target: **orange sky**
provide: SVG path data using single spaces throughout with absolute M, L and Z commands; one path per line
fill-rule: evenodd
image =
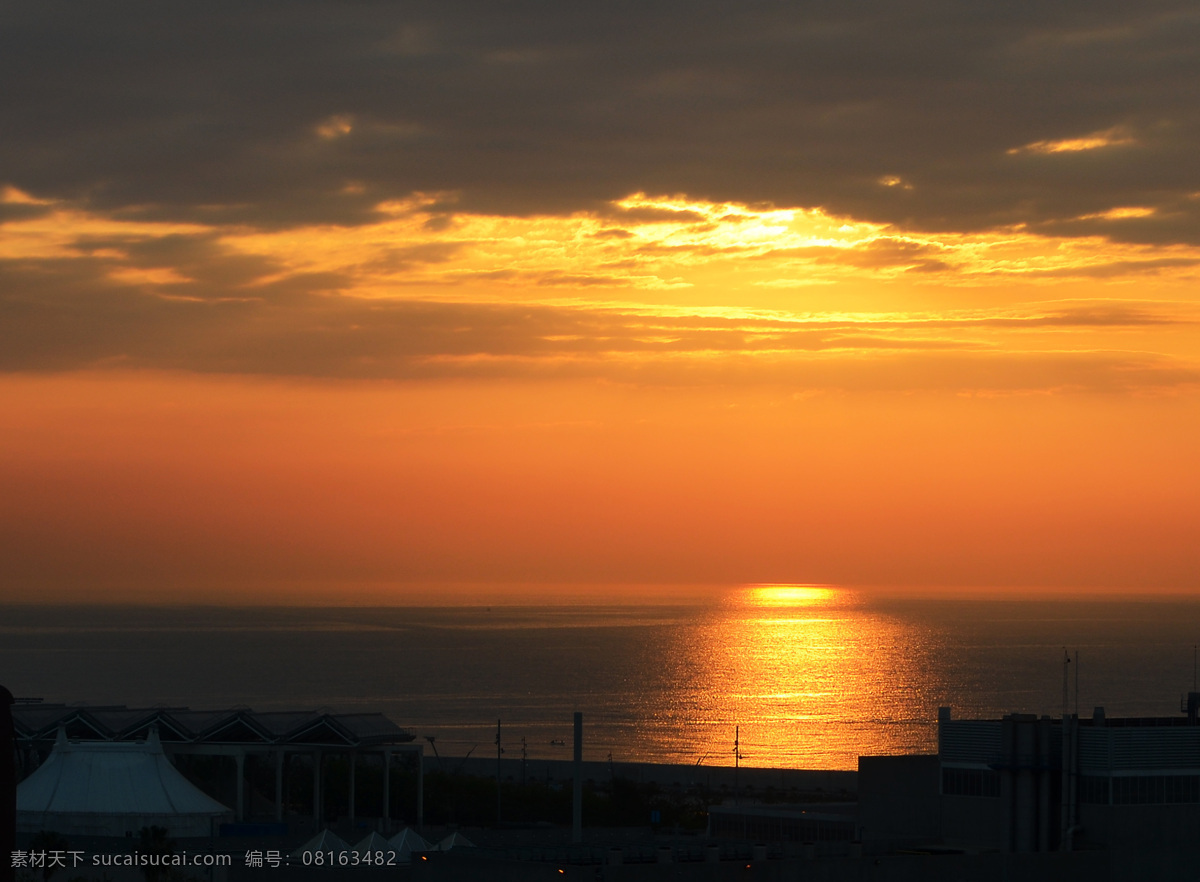
M 1200 412 L 1200 186 L 1191 9 L 1002 11 L 984 17 L 922 3 L 822 9 L 767 2 L 743 12 L 691 3 L 684 30 L 670 4 L 641 11 L 637 29 L 590 9 L 563 7 L 532 22 L 466 3 L 287 15 L 222 8 L 64 17 L 33 9 L 0 35 L 0 55 L 26 78 L 0 116 L 0 368 L 0 600 L 433 600 L 468 587 L 489 597 L 596 590 L 634 598 L 680 586 L 756 583 L 853 585 L 905 591 L 1195 592 L 1200 586 L 1197 444 Z M 80 101 L 53 119 L 44 109 L 79 87 Z
M 125 221 L 68 210 L 11 226 L 0 257 L 15 262 L 30 254 L 89 275 L 96 292 L 128 292 L 139 308 L 233 299 L 250 303 L 253 351 L 239 350 L 238 327 L 213 326 L 199 338 L 171 328 L 185 360 L 144 347 L 65 370 L 9 373 L 0 379 L 0 506 L 7 598 L 345 601 L 450 597 L 464 583 L 493 597 L 525 589 L 647 584 L 816 583 L 959 591 L 993 589 L 1178 592 L 1196 585 L 1199 473 L 1193 462 L 1199 415 L 1192 268 L 1162 263 L 1189 250 L 1116 245 L 1095 237 L 1053 240 L 1006 229 L 985 235 L 915 235 L 809 212 L 670 202 L 640 219 L 459 217 L 433 233 L 420 206 L 368 229 L 206 230 Z M 335 338 L 309 344 L 316 376 L 306 376 L 299 354 L 269 348 L 294 328 Z M 301 296 L 281 292 L 291 279 L 343 273 L 340 290 Z M 415 341 L 387 311 L 398 304 L 430 309 Z M 174 236 L 210 236 L 202 255 L 174 247 Z M 353 332 L 376 333 L 383 331 L 359 362 Z

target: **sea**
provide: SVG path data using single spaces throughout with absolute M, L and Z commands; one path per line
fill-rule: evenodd
M 1012 712 L 1089 715 L 1100 705 L 1110 717 L 1178 715 L 1182 695 L 1196 688 L 1196 646 L 1200 638 L 1200 602 L 1175 599 L 915 599 L 814 586 L 743 586 L 685 602 L 357 607 L 0 606 L 0 682 L 20 698 L 95 706 L 285 709 L 383 713 L 422 740 L 432 738 L 441 757 L 494 756 L 498 723 L 506 757 L 570 758 L 573 712 L 583 713 L 585 760 L 826 769 L 856 769 L 858 755 L 935 752 L 938 707 L 948 706 L 955 717 L 995 717 Z

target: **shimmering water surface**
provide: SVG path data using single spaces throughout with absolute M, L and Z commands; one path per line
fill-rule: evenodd
M 938 705 L 952 705 L 956 716 L 992 716 L 1012 711 L 1062 713 L 1063 647 L 1079 651 L 1079 704 L 1084 713 L 1103 703 L 1110 715 L 1167 715 L 1177 713 L 1180 693 L 1192 688 L 1195 644 L 1200 637 L 1200 604 L 1194 602 L 881 600 L 823 588 L 768 586 L 734 590 L 711 602 L 682 606 L 609 606 L 292 609 L 11 607 L 0 609 L 0 680 L 18 695 L 95 705 L 286 708 L 382 711 L 420 736 L 434 735 L 442 755 L 492 752 L 496 718 L 501 718 L 508 755 L 519 755 L 523 736 L 529 757 L 569 757 L 572 711 L 585 713 L 585 758 L 731 765 L 735 727 L 739 727 L 742 762 L 748 765 L 854 769 L 859 754 L 933 751 Z

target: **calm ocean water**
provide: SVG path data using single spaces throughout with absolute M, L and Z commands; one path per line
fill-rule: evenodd
M 0 607 L 0 681 L 16 694 L 58 702 L 270 709 L 325 707 L 342 711 L 382 711 L 420 736 L 435 735 L 441 755 L 492 754 L 495 720 L 502 719 L 506 751 L 519 756 L 523 736 L 530 757 L 569 757 L 572 711 L 584 712 L 586 758 L 732 765 L 735 726 L 740 727 L 743 762 L 748 765 L 854 769 L 859 754 L 934 750 L 937 707 L 948 703 L 957 716 L 990 716 L 1012 711 L 1058 714 L 1062 711 L 1063 647 L 1079 652 L 1079 708 L 1085 713 L 1102 703 L 1110 715 L 1177 714 L 1180 695 L 1192 687 L 1195 643 L 1200 639 L 1200 602 L 873 600 L 842 590 L 759 587 L 734 590 L 714 601 L 683 606 L 603 606 L 396 608 L 150 608 Z

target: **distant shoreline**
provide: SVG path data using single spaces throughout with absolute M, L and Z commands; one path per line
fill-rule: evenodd
M 704 591 L 685 590 L 675 595 L 671 587 L 641 594 L 556 593 L 552 590 L 530 592 L 524 588 L 518 594 L 492 593 L 477 595 L 462 594 L 391 596 L 386 601 L 377 594 L 357 598 L 353 595 L 321 599 L 305 591 L 290 599 L 274 593 L 265 597 L 212 599 L 187 596 L 178 599 L 111 596 L 103 601 L 92 597 L 71 597 L 48 601 L 44 595 L 0 599 L 0 609 L 133 609 L 178 611 L 197 610 L 274 610 L 467 609 L 626 608 L 694 608 L 717 604 L 728 594 L 743 586 L 730 586 Z M 998 603 L 1061 603 L 1078 602 L 1152 604 L 1169 603 L 1200 604 L 1200 592 L 1160 590 L 1141 592 L 1131 589 L 1018 588 L 912 589 L 869 587 L 830 588 L 860 602 L 885 604 L 912 602 L 934 602 L 954 604 Z

